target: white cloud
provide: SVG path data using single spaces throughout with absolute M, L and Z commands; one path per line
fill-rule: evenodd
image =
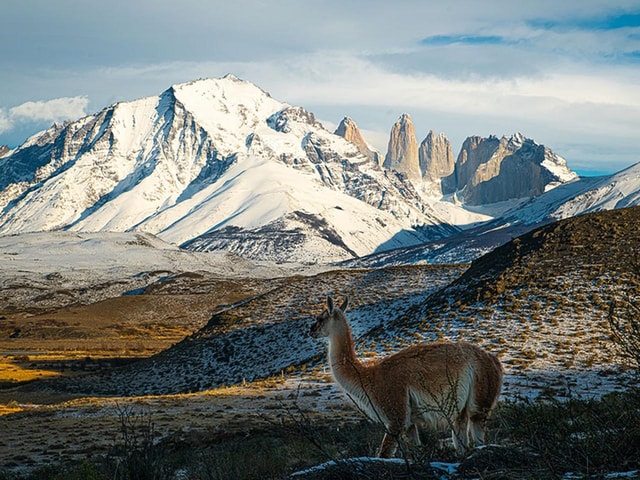
M 68 97 L 58 98 L 46 101 L 29 101 L 9 109 L 8 116 L 9 120 L 15 122 L 35 122 L 46 121 L 50 122 L 71 119 L 76 119 L 82 116 L 86 115 L 86 111 L 89 101 L 87 97 L 80 96 L 78 97 Z
M 13 123 L 3 109 L 0 109 L 0 133 L 3 133 L 12 129 L 13 127 Z
M 56 93 L 67 91 L 82 91 L 87 97 L 58 98 L 47 102 L 28 102 L 0 113 L 0 134 L 4 125 L 19 121 L 75 119 L 84 115 L 87 108 L 98 110 L 110 103 L 158 94 L 173 84 L 204 77 L 218 77 L 230 72 L 255 83 L 279 100 L 308 108 L 323 120 L 338 123 L 343 115 L 352 116 L 366 133 L 365 138 L 384 153 L 392 124 L 403 111 L 412 114 L 419 138 L 423 138 L 430 129 L 446 133 L 456 150 L 468 135 L 509 134 L 518 131 L 552 148 L 570 161 L 612 171 L 639 160 L 634 147 L 640 118 L 640 87 L 637 83 L 637 65 L 599 65 L 567 60 L 563 64 L 534 61 L 535 69 L 484 72 L 470 71 L 456 75 L 430 68 L 405 69 L 388 62 L 380 62 L 377 56 L 359 52 L 325 50 L 303 54 L 284 53 L 278 56 L 252 61 L 186 61 L 131 64 L 86 69 L 82 72 L 50 69 L 45 76 L 31 76 L 27 82 L 30 91 L 44 91 L 48 85 L 54 84 Z M 507 64 L 517 60 L 517 55 L 490 45 L 482 48 L 483 55 Z M 405 52 L 407 61 L 411 60 L 413 52 Z M 47 84 L 39 84 L 37 78 L 46 78 Z M 96 103 L 88 106 L 87 96 Z
M 0 134 L 6 134 L 10 138 L 11 134 L 25 128 L 28 130 L 36 130 L 45 126 L 46 123 L 58 122 L 66 120 L 75 120 L 80 117 L 85 116 L 89 102 L 87 96 L 78 96 L 74 97 L 65 97 L 57 98 L 45 101 L 28 101 L 14 107 L 7 109 L 0 108 Z
M 286 92 L 288 102 L 303 98 L 307 101 L 352 104 L 429 107 L 450 110 L 462 108 L 471 113 L 490 113 L 495 110 L 502 110 L 500 99 L 509 98 L 531 99 L 530 113 L 550 108 L 539 104 L 541 100 L 550 104 L 563 103 L 583 103 L 640 107 L 640 86 L 621 68 L 616 72 L 612 66 L 602 75 L 596 70 L 577 72 L 566 71 L 548 72 L 540 75 L 503 78 L 471 75 L 464 77 L 452 78 L 426 73 L 398 73 L 380 67 L 364 58 L 328 52 L 324 54 L 309 55 L 293 59 L 285 66 L 286 75 L 278 75 Z

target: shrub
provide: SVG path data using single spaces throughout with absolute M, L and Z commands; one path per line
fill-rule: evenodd
M 556 478 L 570 471 L 586 475 L 601 474 L 614 471 L 622 471 L 640 468 L 640 391 L 632 391 L 621 394 L 610 394 L 599 401 L 571 399 L 561 402 L 557 400 L 509 402 L 502 404 L 496 417 L 507 437 L 501 441 L 520 446 L 522 450 L 532 452 L 539 456 L 548 475 Z
M 120 423 L 120 441 L 112 448 L 109 457 L 114 466 L 114 471 L 111 477 L 115 480 L 161 480 L 169 478 L 170 469 L 166 463 L 167 459 L 165 450 L 162 443 L 155 441 L 155 426 L 149 414 L 143 411 L 138 413 L 130 406 L 123 406 L 117 405 L 116 410 Z
M 609 309 L 608 320 L 614 340 L 620 346 L 623 353 L 636 370 L 640 372 L 640 299 L 640 287 L 637 286 L 640 279 L 640 265 L 636 264 L 632 266 L 631 278 L 626 283 L 626 287 L 623 293 L 613 295 L 609 305 Z

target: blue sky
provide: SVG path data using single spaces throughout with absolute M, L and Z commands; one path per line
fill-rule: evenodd
M 637 0 L 563 0 L 421 1 L 251 0 L 222 1 L 114 0 L 107 2 L 75 0 L 3 0 L 0 36 L 0 144 L 19 145 L 30 135 L 56 122 L 93 113 L 112 103 L 158 94 L 173 84 L 204 77 L 220 77 L 229 72 L 255 83 L 279 100 L 308 108 L 329 127 L 348 114 L 359 124 L 369 142 L 384 152 L 392 125 L 403 112 L 411 113 L 420 142 L 430 130 L 447 133 L 456 154 L 466 136 L 509 135 L 517 131 L 546 145 L 567 159 L 570 167 L 583 174 L 612 173 L 640 161 L 640 5 Z

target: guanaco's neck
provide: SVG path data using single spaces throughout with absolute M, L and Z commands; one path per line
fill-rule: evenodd
M 336 374 L 354 374 L 354 370 L 362 366 L 356 356 L 355 347 L 352 335 L 351 330 L 345 320 L 334 333 L 329 336 L 329 361 L 332 371 Z

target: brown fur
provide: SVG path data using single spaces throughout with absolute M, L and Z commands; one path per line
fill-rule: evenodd
M 480 348 L 467 342 L 443 342 L 418 344 L 374 362 L 363 363 L 357 358 L 351 331 L 344 315 L 348 302 L 348 298 L 340 308 L 334 307 L 332 299 L 327 298 L 327 307 L 311 328 L 312 337 L 329 337 L 329 362 L 334 378 L 361 410 L 373 420 L 383 423 L 387 430 L 378 453 L 383 457 L 393 456 L 401 436 L 409 434 L 415 443 L 419 443 L 418 426 L 450 427 L 455 447 L 463 453 L 472 443 L 483 443 L 486 421 L 500 394 L 503 370 L 498 359 Z

